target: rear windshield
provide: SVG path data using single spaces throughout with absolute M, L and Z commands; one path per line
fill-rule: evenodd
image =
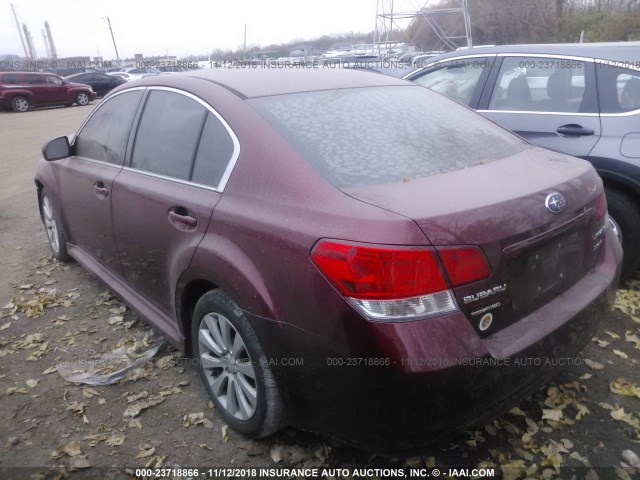
M 251 99 L 247 100 L 322 175 L 336 187 L 341 188 L 405 181 L 453 171 L 511 156 L 527 148 L 528 144 L 459 104 L 419 86 L 384 86 L 308 92 Z

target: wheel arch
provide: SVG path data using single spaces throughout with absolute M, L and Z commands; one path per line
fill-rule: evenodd
M 253 315 L 267 319 L 276 319 L 275 300 L 265 278 L 249 256 L 237 245 L 228 239 L 218 236 L 207 236 L 195 252 L 190 268 L 181 275 L 176 288 L 176 311 L 178 318 L 178 325 L 185 342 L 184 348 L 187 353 L 191 352 L 190 334 L 192 318 L 196 303 L 208 291 L 219 288 L 227 294 L 243 310 Z
M 27 90 L 18 90 L 16 91 L 6 92 L 7 99 L 8 97 L 11 103 L 15 97 L 25 97 L 30 101 L 28 102 L 33 103 L 33 97 L 34 99 L 33 93 Z

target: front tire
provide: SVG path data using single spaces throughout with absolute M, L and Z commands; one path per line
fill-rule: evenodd
M 202 296 L 196 305 L 192 323 L 192 339 L 193 351 L 198 361 L 198 369 L 206 389 L 217 410 L 228 424 L 236 430 L 250 437 L 264 437 L 277 431 L 282 427 L 283 409 L 281 398 L 264 352 L 256 335 L 243 312 L 227 294 L 218 289 L 209 292 Z
M 75 101 L 76 99 L 76 103 L 80 106 L 85 106 L 89 104 L 90 103 L 90 99 L 89 95 L 85 92 L 79 92 L 76 96 Z
M 615 189 L 605 189 L 606 196 L 609 214 L 617 226 L 622 239 L 623 257 L 621 280 L 624 280 L 631 276 L 637 271 L 640 264 L 640 208 L 637 203 L 629 196 Z
M 12 107 L 14 112 L 18 112 L 20 113 L 28 111 L 30 107 L 30 103 L 28 99 L 25 97 L 21 96 L 17 96 L 13 98 L 12 103 Z
M 61 262 L 66 262 L 70 259 L 67 249 L 67 241 L 54 210 L 51 201 L 45 189 L 41 190 L 41 197 L 40 201 L 42 218 L 46 231 L 48 242 L 54 257 Z

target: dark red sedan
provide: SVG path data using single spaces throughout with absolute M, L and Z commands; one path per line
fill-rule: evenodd
M 622 256 L 619 241 L 609 226 L 602 182 L 588 162 L 534 147 L 471 111 L 435 93 L 399 79 L 359 71 L 260 69 L 194 72 L 152 77 L 117 88 L 95 109 L 70 142 L 63 136 L 46 144 L 36 175 L 40 211 L 54 256 L 65 261 L 70 255 L 104 282 L 172 343 L 194 355 L 208 392 L 226 423 L 250 436 L 269 435 L 287 424 L 322 432 L 380 449 L 423 442 L 460 430 L 506 410 L 571 361 L 590 338 L 613 301 Z

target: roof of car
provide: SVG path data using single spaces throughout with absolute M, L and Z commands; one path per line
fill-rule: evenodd
M 434 61 L 438 61 L 446 58 L 480 54 L 515 53 L 561 55 L 594 58 L 606 60 L 633 62 L 634 66 L 638 61 L 638 57 L 640 53 L 640 42 L 608 42 L 604 43 L 577 43 L 555 44 L 532 44 L 492 46 L 480 47 L 468 49 L 462 49 L 439 55 L 429 60 Z
M 374 86 L 408 85 L 408 82 L 388 76 L 375 73 L 335 68 L 319 68 L 248 68 L 226 69 L 204 69 L 167 75 L 161 75 L 150 77 L 146 77 L 136 82 L 136 85 L 156 85 L 160 83 L 166 85 L 174 81 L 178 82 L 180 77 L 187 77 L 215 83 L 224 87 L 243 98 L 247 98 L 313 91 Z

